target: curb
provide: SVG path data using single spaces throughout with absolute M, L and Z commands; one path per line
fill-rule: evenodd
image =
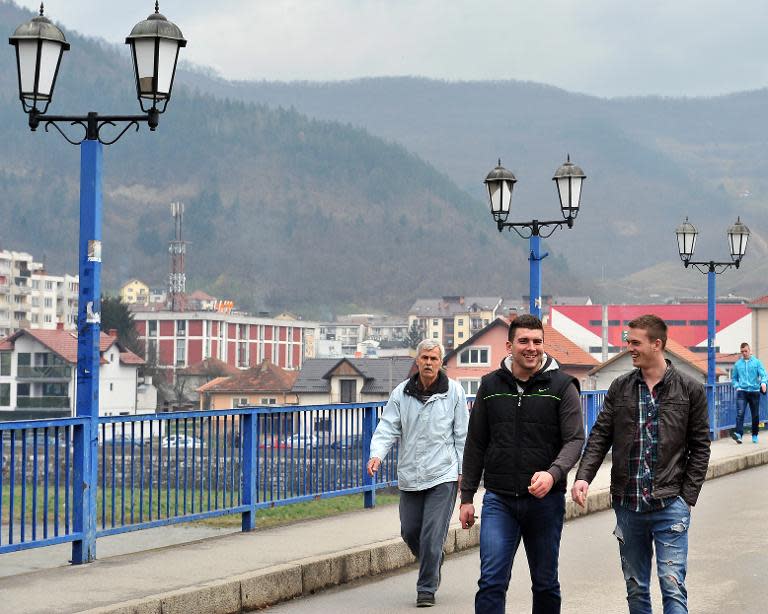
M 387 540 L 334 553 L 310 557 L 225 579 L 98 608 L 87 610 L 82 614 L 185 614 L 192 612 L 207 614 L 230 614 L 261 609 L 282 602 L 366 577 L 393 571 L 411 565 L 416 560 L 400 537 Z M 706 481 L 768 463 L 768 450 L 760 450 L 743 456 L 724 459 L 708 466 Z M 566 505 L 566 521 L 611 508 L 611 497 L 608 488 L 588 494 L 586 508 L 580 508 L 570 499 Z M 470 530 L 462 530 L 459 525 L 450 526 L 444 549 L 447 555 L 478 546 L 480 533 L 478 522 Z

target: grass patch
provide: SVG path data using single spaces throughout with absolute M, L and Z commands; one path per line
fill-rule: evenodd
M 363 494 L 352 494 L 280 506 L 258 510 L 256 516 L 256 523 L 257 529 L 261 529 L 308 520 L 324 518 L 363 509 Z M 225 516 L 201 520 L 194 523 L 204 526 L 222 528 L 240 527 L 241 519 L 239 514 Z M 395 489 L 394 492 L 377 492 L 376 501 L 377 507 L 396 504 L 400 501 Z

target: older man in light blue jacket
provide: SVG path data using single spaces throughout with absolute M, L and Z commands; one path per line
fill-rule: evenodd
M 400 516 L 402 537 L 420 564 L 417 586 L 417 607 L 428 607 L 435 604 L 435 594 L 439 585 L 444 543 L 457 495 L 468 421 L 468 410 L 464 391 L 458 383 L 448 378 L 440 369 L 443 357 L 443 347 L 435 341 L 425 340 L 418 345 L 416 363 L 419 371 L 393 390 L 371 442 L 371 457 L 367 465 L 368 475 L 374 475 L 394 443 L 400 439 L 398 463 L 398 486 L 400 490 Z

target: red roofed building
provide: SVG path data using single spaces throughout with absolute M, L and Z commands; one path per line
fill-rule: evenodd
M 77 338 L 75 331 L 59 330 L 23 329 L 0 341 L 0 420 L 61 417 L 74 415 L 76 392 Z M 139 378 L 139 368 L 144 365 L 143 359 L 124 347 L 114 334 L 100 333 L 99 414 L 105 416 L 155 412 L 156 406 L 156 390 L 151 383 Z
M 508 354 L 506 347 L 509 328 L 509 321 L 503 318 L 497 318 L 455 349 L 447 353 L 444 359 L 444 363 L 448 376 L 458 381 L 468 394 L 475 394 L 482 376 L 498 368 L 503 360 Z M 580 381 L 582 389 L 589 388 L 588 375 L 591 369 L 598 365 L 598 361 L 548 324 L 544 324 L 544 351 L 555 359 L 563 370 Z
M 259 365 L 231 376 L 215 378 L 196 389 L 200 396 L 200 409 L 225 409 L 245 406 L 298 404 L 297 394 L 291 393 L 291 389 L 298 375 L 298 371 L 288 371 L 281 368 L 266 359 Z
M 707 303 L 684 303 L 680 304 L 607 305 L 606 331 L 607 359 L 624 350 L 623 334 L 629 321 L 643 314 L 654 314 L 664 319 L 668 327 L 668 337 L 695 353 L 702 353 L 706 358 L 707 340 Z M 603 360 L 603 305 L 551 305 L 550 322 L 552 326 L 599 360 Z M 715 347 L 719 353 L 739 353 L 740 342 L 750 342 L 753 337 L 752 310 L 745 304 L 722 303 L 717 305 Z

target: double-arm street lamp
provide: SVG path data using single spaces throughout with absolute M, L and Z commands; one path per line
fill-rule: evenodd
M 132 126 L 138 131 L 140 123 L 147 123 L 151 131 L 155 130 L 171 96 L 179 49 L 186 45 L 180 29 L 162 15 L 157 1 L 154 13 L 134 26 L 126 41 L 131 49 L 137 93 L 142 115 L 103 115 L 93 112 L 78 116 L 47 115 L 63 53 L 70 48 L 62 31 L 45 16 L 42 3 L 38 16 L 19 26 L 9 40 L 16 50 L 19 96 L 24 110 L 29 116 L 29 126 L 34 132 L 43 121 L 46 132 L 52 126 L 71 144 L 80 146 L 81 158 L 80 187 L 78 343 L 76 416 L 87 418 L 84 429 L 76 428 L 74 434 L 74 476 L 75 510 L 72 527 L 79 538 L 73 541 L 73 563 L 83 563 L 95 559 L 96 530 L 95 523 L 98 437 L 101 244 L 103 145 L 113 144 Z M 82 138 L 70 138 L 58 124 L 66 124 L 84 129 Z M 123 129 L 111 138 L 102 137 L 102 129 L 116 131 L 119 124 L 124 124 Z
M 552 221 L 508 222 L 511 205 L 512 190 L 517 180 L 512 172 L 501 166 L 501 159 L 485 180 L 488 191 L 492 215 L 500 232 L 506 228 L 514 231 L 523 239 L 529 238 L 530 284 L 530 313 L 540 318 L 542 310 L 541 289 L 542 282 L 541 262 L 549 253 L 540 253 L 540 239 L 550 237 L 555 230 L 564 226 L 572 228 L 579 211 L 583 181 L 586 177 L 581 168 L 573 164 L 568 156 L 567 161 L 557 169 L 553 178 L 557 187 L 563 219 Z
M 731 261 L 721 262 L 711 261 L 692 261 L 698 230 L 689 222 L 687 216 L 685 221 L 675 229 L 680 257 L 685 267 L 692 267 L 703 273 L 707 274 L 708 283 L 707 306 L 707 352 L 708 356 L 707 369 L 707 392 L 710 412 L 714 411 L 714 397 L 716 377 L 715 336 L 716 318 L 716 275 L 722 273 L 733 266 L 738 269 L 746 251 L 750 230 L 737 216 L 737 221 L 729 228 L 727 232 Z

